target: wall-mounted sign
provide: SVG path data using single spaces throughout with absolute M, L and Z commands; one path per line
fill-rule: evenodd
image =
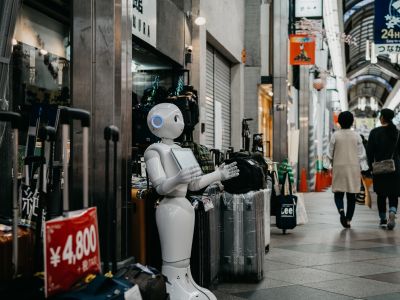
M 374 30 L 374 39 L 376 44 L 396 44 L 400 43 L 400 0 L 380 0 L 375 2 L 375 7 Z
M 133 0 L 133 9 L 132 30 L 132 34 L 136 36 L 155 47 L 156 47 L 157 15 L 157 0 Z
M 291 34 L 290 37 L 290 65 L 315 65 L 315 50 L 316 46 L 315 37 L 310 35 L 302 34 Z
M 295 5 L 295 17 L 299 18 L 308 17 L 313 17 L 317 18 L 318 17 L 322 17 L 323 13 L 322 6 L 323 8 L 322 0 L 296 0 Z
M 399 54 L 400 52 L 400 44 L 396 43 L 398 44 L 375 44 L 375 49 L 376 55 L 382 55 Z

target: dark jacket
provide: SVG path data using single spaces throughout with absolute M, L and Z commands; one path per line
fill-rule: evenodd
M 398 130 L 394 131 L 392 127 L 386 126 L 382 126 L 372 130 L 369 136 L 367 148 L 367 156 L 370 168 L 372 171 L 372 162 L 389 159 L 393 156 L 394 161 L 395 159 L 396 172 L 389 174 L 373 175 L 373 182 L 374 190 L 378 195 L 393 196 L 400 196 L 400 141 L 396 142 L 397 136 L 400 132 Z

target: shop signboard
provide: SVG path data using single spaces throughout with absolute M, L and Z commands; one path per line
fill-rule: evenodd
M 96 208 L 94 207 L 79 211 L 71 212 L 69 216 L 58 218 L 45 222 L 44 243 L 45 277 L 45 287 L 46 297 L 68 290 L 77 282 L 89 274 L 98 274 L 101 270 L 97 214 Z
M 380 0 L 375 2 L 374 34 L 375 44 L 400 44 L 400 0 Z
M 316 46 L 315 37 L 310 35 L 304 34 L 291 34 L 289 38 L 290 38 L 290 65 L 315 65 L 315 50 Z
M 398 44 L 375 44 L 375 49 L 376 55 L 385 55 L 396 54 L 400 53 L 400 43 L 396 43 Z
M 321 18 L 323 13 L 323 7 L 322 0 L 296 0 L 295 5 L 295 17 L 300 18 Z
M 143 40 L 148 43 L 154 47 L 156 47 L 157 15 L 157 0 L 133 0 L 133 2 L 132 34 Z

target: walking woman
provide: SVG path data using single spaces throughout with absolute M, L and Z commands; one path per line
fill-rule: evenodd
M 336 131 L 332 136 L 329 147 L 328 158 L 332 165 L 333 176 L 332 189 L 334 196 L 336 206 L 340 215 L 340 222 L 344 228 L 351 228 L 350 223 L 354 215 L 356 200 L 356 194 L 360 192 L 360 185 L 361 171 L 369 169 L 366 161 L 365 150 L 361 138 L 359 134 L 350 129 L 354 122 L 354 118 L 351 112 L 346 111 L 339 114 L 338 119 L 341 129 Z M 346 192 L 347 202 L 347 211 L 344 210 L 344 196 Z
M 395 221 L 398 204 L 398 197 L 400 194 L 400 160 L 399 156 L 400 152 L 399 139 L 399 132 L 391 120 L 394 118 L 394 112 L 389 109 L 382 109 L 380 117 L 381 126 L 372 130 L 369 136 L 369 139 L 367 147 L 367 155 L 370 168 L 373 174 L 373 186 L 376 193 L 381 227 L 387 227 L 387 229 L 392 230 L 395 226 Z M 373 162 L 394 159 L 394 170 L 387 171 L 382 174 L 377 174 L 377 169 L 374 175 Z M 387 218 L 386 199 L 388 198 L 389 202 L 389 221 Z

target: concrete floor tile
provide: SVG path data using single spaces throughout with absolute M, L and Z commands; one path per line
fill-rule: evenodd
M 362 206 L 357 206 L 351 230 L 343 229 L 339 222 L 338 216 L 331 192 L 305 194 L 305 204 L 309 219 L 309 223 L 291 230 L 285 235 L 276 227 L 271 228 L 270 252 L 265 256 L 264 267 L 265 279 L 258 284 L 241 284 L 221 283 L 216 293 L 219 300 L 259 299 L 288 300 L 319 300 L 332 299 L 375 300 L 400 300 L 400 284 L 384 282 L 395 278 L 396 282 L 399 277 L 387 274 L 400 272 L 400 226 L 393 231 L 382 230 L 377 225 L 378 219 L 375 201 L 372 209 Z M 355 276 L 370 277 L 374 279 L 358 277 Z
M 382 282 L 377 281 L 363 278 L 350 278 L 344 279 L 303 284 L 306 286 L 330 292 L 349 296 L 359 298 L 365 298 L 371 296 L 400 292 L 400 285 Z
M 371 264 L 375 264 L 379 265 L 388 266 L 396 268 L 400 268 L 400 257 L 396 257 L 398 258 L 388 258 L 371 260 L 365 261 Z
M 392 294 L 387 294 L 375 296 L 369 297 L 368 297 L 364 300 L 396 300 L 400 299 L 400 293 L 394 293 Z
M 260 283 L 253 284 L 243 283 L 222 283 L 218 284 L 218 286 L 217 290 L 224 293 L 233 294 L 241 292 L 258 290 L 261 289 L 265 289 L 293 285 L 292 283 L 284 282 L 285 281 L 280 281 L 268 278 L 264 278 Z
M 279 280 L 295 284 L 302 284 L 307 283 L 324 281 L 331 280 L 346 278 L 351 277 L 347 275 L 340 274 L 319 270 L 308 268 L 297 268 L 299 269 L 284 270 L 265 272 L 264 275 L 265 277 L 270 279 Z
M 274 261 L 266 259 L 264 263 L 264 272 L 279 270 L 281 270 L 292 269 L 301 267 L 301 266 L 290 264 L 279 262 Z
M 363 276 L 363 278 L 366 278 L 379 281 L 391 283 L 398 284 L 400 285 L 400 273 L 399 271 L 397 272 L 393 272 L 380 274 L 376 274 L 367 276 Z
M 400 246 L 395 246 L 391 245 L 393 246 L 378 247 L 374 247 L 367 249 L 363 249 L 367 251 L 372 251 L 381 253 L 390 254 L 400 255 Z
M 229 294 L 224 293 L 217 290 L 214 290 L 212 291 L 217 298 L 219 300 L 242 300 L 246 298 L 243 298 Z
M 346 248 L 333 245 L 321 244 L 303 244 L 305 245 L 301 245 L 281 246 L 277 248 L 280 248 L 299 252 L 314 253 L 327 253 L 331 252 L 342 251 Z
M 254 300 L 276 299 L 277 300 L 315 300 L 351 300 L 352 298 L 342 295 L 340 295 L 328 292 L 307 287 L 295 285 L 296 286 L 291 286 L 285 287 L 268 289 L 264 290 L 259 290 L 252 292 L 246 292 L 234 294 L 242 298 Z
M 372 264 L 365 262 L 348 262 L 346 263 L 334 264 L 318 266 L 313 267 L 316 269 L 328 271 L 336 273 L 351 275 L 356 276 L 363 276 L 375 274 L 392 272 L 396 271 L 400 271 L 400 268 L 394 268 L 387 266 Z

